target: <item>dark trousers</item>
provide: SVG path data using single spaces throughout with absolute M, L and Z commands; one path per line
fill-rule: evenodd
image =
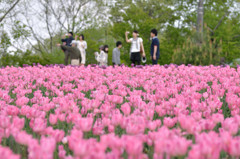
M 65 55 L 64 62 L 65 65 L 69 65 L 68 64 L 70 58 L 70 55 L 68 51 L 66 49 L 62 49 L 62 51 L 63 51 Z
M 131 53 L 131 59 L 130 57 L 132 64 L 136 65 L 136 62 L 138 66 L 139 65 L 141 64 L 141 57 L 140 52 L 135 52 Z

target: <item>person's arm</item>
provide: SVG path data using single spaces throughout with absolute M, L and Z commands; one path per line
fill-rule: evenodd
M 76 34 L 75 37 L 76 42 L 78 37 Z
M 153 60 L 156 60 L 157 47 L 157 45 L 154 45 L 154 51 L 153 56 Z
M 99 58 L 100 56 L 98 52 L 95 52 L 95 58 L 97 62 L 99 62 Z
M 141 46 L 143 53 L 143 57 L 147 56 L 145 54 L 145 52 L 143 42 L 143 40 L 141 38 L 140 45 Z
M 153 43 L 154 47 L 153 56 L 153 60 L 156 60 L 156 56 L 157 50 L 158 48 L 156 47 L 158 47 L 156 39 Z
M 63 43 L 66 42 L 66 36 L 64 34 L 61 39 L 61 40 Z
M 55 46 L 59 47 L 65 52 L 67 49 L 65 45 L 58 44 Z
M 118 65 L 122 64 L 121 63 L 121 59 L 120 58 L 121 54 L 120 50 L 118 50 L 119 56 L 116 57 L 117 66 Z
M 61 49 L 65 51 L 68 50 L 68 46 L 63 45 L 59 46 L 61 47 Z
M 154 46 L 153 59 L 154 60 L 158 59 L 156 58 L 157 46 Z
M 112 60 L 113 64 L 116 64 L 117 63 L 116 50 L 114 48 L 112 55 Z
M 128 39 L 128 32 L 125 33 L 125 38 L 127 43 L 131 43 L 131 40 Z

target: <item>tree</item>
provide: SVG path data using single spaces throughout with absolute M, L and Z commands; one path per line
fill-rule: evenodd
M 21 14 L 12 19 L 12 24 L 15 21 L 20 21 L 20 24 L 26 26 L 26 29 L 30 32 L 31 36 L 25 36 L 26 41 L 32 48 L 33 52 L 38 53 L 51 53 L 54 49 L 56 43 L 60 42 L 61 34 L 64 34 L 69 31 L 73 31 L 74 33 L 78 33 L 89 27 L 96 26 L 97 22 L 100 26 L 106 19 L 105 13 L 106 11 L 103 4 L 102 0 L 78 0 L 74 1 L 52 0 L 39 0 L 41 1 L 34 0 L 30 1 L 24 0 Z
M 143 38 L 145 50 L 147 55 L 147 58 L 150 59 L 150 43 L 151 45 L 150 37 L 150 33 L 151 29 L 156 28 L 159 32 L 159 37 L 163 36 L 165 30 L 167 29 L 168 25 L 173 25 L 175 20 L 181 18 L 174 14 L 174 10 L 168 6 L 174 4 L 168 1 L 162 0 L 150 0 L 146 1 L 138 0 L 133 1 L 131 0 L 124 0 L 126 1 L 117 0 L 114 6 L 111 7 L 111 20 L 113 24 L 111 30 L 111 34 L 115 39 L 119 40 L 124 41 L 124 48 L 122 52 L 124 52 L 122 56 L 123 60 L 126 64 L 130 64 L 129 55 L 130 45 L 125 42 L 125 31 L 129 31 L 138 30 L 140 34 L 141 38 Z M 162 56 L 169 56 L 170 58 L 164 58 L 170 60 L 164 62 L 171 63 L 171 55 L 166 52 L 162 52 Z M 150 63 L 150 60 L 147 61 Z
M 199 0 L 198 4 L 198 8 L 197 23 L 197 31 L 198 33 L 202 33 L 203 32 L 203 28 L 204 20 L 203 22 L 204 12 L 204 0 Z
M 0 18 L 0 24 L 7 16 L 17 5 L 20 1 L 21 0 L 11 1 L 13 0 L 9 1 L 0 0 L 1 7 L 2 6 L 4 7 L 0 9 L 0 13 L 4 13 L 3 14 Z M 9 8 L 5 9 L 5 5 L 11 5 Z

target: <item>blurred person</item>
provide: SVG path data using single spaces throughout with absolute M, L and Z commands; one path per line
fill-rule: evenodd
M 116 48 L 113 49 L 112 56 L 112 61 L 113 65 L 119 65 L 120 66 L 121 65 L 120 54 L 120 50 L 122 47 L 122 42 L 118 41 L 116 44 Z
M 108 66 L 108 48 L 109 50 L 108 45 L 103 45 L 105 46 L 101 46 L 100 49 L 100 53 L 96 52 L 95 53 L 95 58 L 98 62 L 100 66 Z
M 133 38 L 128 39 L 128 35 L 129 33 L 128 31 L 126 32 L 125 33 L 126 42 L 129 43 L 131 43 L 130 56 L 131 61 L 134 66 L 135 66 L 137 62 L 137 65 L 140 65 L 141 63 L 141 54 L 142 52 L 142 56 L 145 57 L 145 53 L 143 43 L 143 39 L 139 37 L 138 31 L 134 30 L 132 34 Z
M 62 50 L 65 50 L 63 51 L 69 55 L 66 56 L 69 56 L 71 61 L 71 65 L 75 65 L 76 66 L 80 65 L 81 59 L 81 55 L 79 49 L 77 47 L 77 43 L 76 41 L 72 41 L 71 46 L 61 45 L 62 44 L 57 44 L 58 47 L 61 47 Z M 65 62 L 66 64 L 66 61 Z
M 82 33 L 79 37 L 79 41 L 78 38 L 77 34 L 75 37 L 75 41 L 77 41 L 77 46 L 80 51 L 82 60 L 81 61 L 81 65 L 85 65 L 86 61 L 86 56 L 87 42 L 86 42 L 83 34 Z
M 62 45 L 65 46 L 71 46 L 72 41 L 74 40 L 73 37 L 73 33 L 72 32 L 68 32 L 68 34 L 63 35 L 61 41 L 62 41 Z M 63 50 L 65 55 L 65 57 L 64 61 L 65 65 L 68 65 L 69 59 L 70 58 L 69 53 Z M 65 37 L 68 36 L 68 38 Z
M 73 36 L 73 32 L 68 32 L 68 34 L 63 35 L 61 40 L 64 46 L 64 44 L 67 46 L 71 46 L 72 41 L 74 40 Z M 65 37 L 68 36 L 67 38 Z
M 151 35 L 150 35 L 152 39 L 151 47 L 151 51 L 150 54 L 151 52 L 151 56 L 152 64 L 154 65 L 158 64 L 158 60 L 160 57 L 160 44 L 159 40 L 157 36 L 158 35 L 158 31 L 156 29 L 152 29 L 151 31 Z

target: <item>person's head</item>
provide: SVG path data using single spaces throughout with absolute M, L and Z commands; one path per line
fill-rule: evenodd
M 72 47 L 76 47 L 77 45 L 77 43 L 74 39 L 71 44 Z
M 68 36 L 70 37 L 73 36 L 73 32 L 68 32 Z
M 103 51 L 106 53 L 108 53 L 109 48 L 108 45 L 104 45 L 104 47 Z
M 136 38 L 138 37 L 138 32 L 139 31 L 135 30 L 133 32 L 133 37 Z
M 85 39 L 83 34 L 80 34 L 79 38 L 80 40 L 84 40 Z
M 104 50 L 104 46 L 102 44 L 99 48 L 100 51 L 103 51 Z
M 119 41 L 116 43 L 116 47 L 120 48 L 118 49 L 122 48 L 122 43 L 123 42 Z
M 76 47 L 76 44 L 74 43 L 73 42 L 71 46 L 73 47 Z
M 152 38 L 158 35 L 158 31 L 156 29 L 152 29 L 151 32 L 151 36 Z

